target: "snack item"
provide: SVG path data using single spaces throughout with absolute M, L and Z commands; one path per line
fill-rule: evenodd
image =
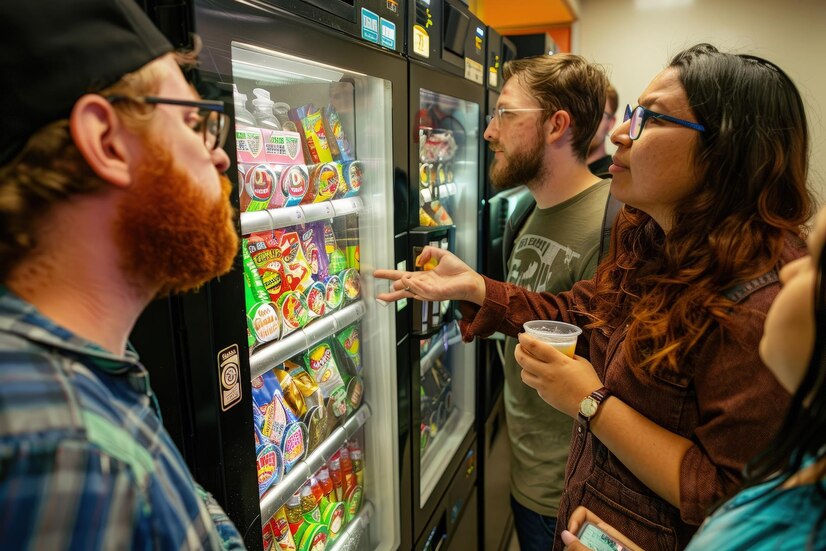
M 349 489 L 345 497 L 345 513 L 347 522 L 350 522 L 358 513 L 361 508 L 363 496 L 363 487 L 356 485 Z
M 346 517 L 345 504 L 341 502 L 336 502 L 334 503 L 328 503 L 324 508 L 321 515 L 322 523 L 326 525 L 328 528 L 329 537 L 330 541 L 335 541 L 340 534 L 345 524 Z
M 270 208 L 276 208 L 294 206 L 301 203 L 309 188 L 309 174 L 307 168 L 304 164 L 295 164 L 281 167 L 280 166 L 278 184 L 275 186 L 273 194 L 270 200 Z
M 322 118 L 325 125 L 325 130 L 329 140 L 334 141 L 338 154 L 336 158 L 342 161 L 348 161 L 353 159 L 353 152 L 349 141 L 345 136 L 342 124 L 337 112 L 331 104 L 322 109 Z
M 281 398 L 280 388 L 272 373 L 269 372 L 252 380 L 252 396 L 254 407 L 254 420 L 263 435 L 280 448 L 288 422 L 296 420 L 293 414 L 289 416 Z
M 304 164 L 303 147 L 302 149 L 300 134 L 294 131 L 285 130 L 264 130 L 263 135 L 265 151 L 268 162 L 280 165 L 285 165 Z
M 285 369 L 274 369 L 273 371 L 278 381 L 283 393 L 285 403 L 293 412 L 298 417 L 303 417 L 307 412 L 307 407 L 304 400 L 304 397 L 291 376 Z
M 424 206 L 424 209 L 429 216 L 435 221 L 435 225 L 442 226 L 452 225 L 453 221 L 448 212 L 440 201 L 434 200 Z M 422 218 L 420 211 L 420 222 Z
M 303 204 L 314 203 L 330 200 L 335 197 L 340 183 L 343 179 L 341 173 L 341 166 L 335 162 L 329 162 L 322 164 L 318 164 L 310 168 L 310 178 L 309 189 L 302 201 Z
M 278 298 L 276 305 L 282 320 L 282 336 L 286 336 L 296 330 L 305 327 L 309 320 L 309 312 L 305 296 L 299 292 L 293 291 L 287 291 Z
M 328 279 L 325 288 L 325 298 L 328 310 L 330 311 L 334 311 L 340 307 L 344 299 L 344 291 L 341 279 L 338 275 L 331 275 Z
M 248 328 L 257 343 L 265 343 L 277 339 L 280 334 L 280 321 L 277 309 L 268 301 L 264 302 L 257 302 L 247 309 L 247 316 Z
M 419 220 L 420 226 L 431 227 L 437 226 L 439 225 L 436 221 L 424 208 L 419 208 Z
M 245 211 L 252 211 L 265 210 L 268 206 L 278 181 L 278 176 L 273 167 L 266 164 L 257 164 L 246 168 L 243 184 L 246 193 L 251 199 Z
M 284 367 L 290 374 L 294 383 L 302 394 L 307 407 L 311 408 L 323 405 L 323 395 L 318 385 L 315 380 L 305 368 L 306 362 L 306 351 L 284 362 Z
M 271 486 L 279 482 L 283 474 L 284 467 L 280 449 L 262 434 L 257 424 L 254 424 L 257 461 L 257 471 L 259 496 L 263 495 Z
M 364 164 L 357 160 L 344 162 L 341 166 L 342 182 L 340 183 L 337 197 L 350 197 L 358 195 L 362 186 L 364 178 Z
M 322 405 L 310 408 L 305 418 L 305 423 L 307 427 L 307 447 L 309 453 L 317 449 L 330 433 L 332 423 L 327 413 L 327 408 Z
M 303 293 L 313 282 L 311 270 L 309 263 L 305 257 L 299 236 L 296 231 L 291 231 L 283 234 L 280 241 L 281 259 L 284 265 L 287 287 L 289 290 L 296 291 Z
M 353 373 L 359 373 L 362 368 L 360 345 L 360 329 L 357 323 L 346 327 L 336 335 L 336 339 L 348 357 L 352 362 L 354 369 Z
M 286 515 L 286 508 L 284 505 L 276 512 L 267 524 L 271 527 L 273 538 L 280 548 L 273 551 L 296 551 L 296 546 L 291 532 L 289 526 Z
M 261 129 L 257 128 L 238 125 L 235 133 L 236 141 L 237 163 L 256 164 L 266 162 L 266 157 L 263 137 Z
M 355 411 L 361 404 L 363 400 L 364 392 L 363 380 L 361 376 L 354 376 L 347 382 L 346 393 L 346 404 L 348 413 Z
M 311 285 L 306 294 L 308 309 L 309 319 L 320 317 L 324 315 L 326 311 L 326 286 L 318 280 Z
M 244 183 L 246 178 L 245 174 L 247 169 L 242 164 L 238 164 L 238 178 L 237 180 L 239 184 L 239 208 L 240 212 L 246 212 L 247 209 L 252 199 L 246 191 L 246 187 Z
M 346 264 L 348 268 L 352 268 L 357 271 L 360 270 L 360 252 L 359 229 L 359 218 L 357 214 L 350 214 L 345 217 L 344 222 L 345 226 L 343 243 L 345 252 Z M 341 245 L 341 239 L 339 239 L 339 245 Z
M 325 398 L 329 398 L 333 393 L 339 389 L 343 389 L 344 383 L 342 379 L 330 345 L 325 339 L 309 349 L 309 361 L 308 370 L 318 384 Z
M 303 143 L 306 148 L 307 163 L 325 163 L 333 161 L 333 153 L 331 150 L 331 144 L 325 132 L 320 110 L 316 109 L 314 105 L 312 103 L 293 109 L 289 112 L 290 118 L 296 125 L 303 138 Z
M 304 458 L 307 452 L 306 441 L 306 426 L 301 422 L 296 422 L 289 425 L 285 433 L 282 447 L 285 467 L 285 472 L 289 472 L 294 465 L 299 461 Z
M 323 223 L 308 223 L 303 226 L 300 232 L 304 255 L 308 262 L 310 267 L 311 273 L 317 282 L 323 281 L 328 277 L 329 257 L 326 250 L 325 237 L 325 231 Z
M 322 551 L 326 548 L 328 540 L 328 529 L 326 525 L 319 523 L 314 523 L 304 522 L 295 535 L 295 540 L 300 541 L 298 551 Z
M 355 269 L 349 268 L 342 273 L 342 284 L 344 289 L 344 293 L 347 300 L 353 300 L 359 297 L 360 293 L 360 281 L 358 272 Z
M 346 401 L 346 389 L 330 345 L 325 339 L 309 349 L 309 361 L 308 370 L 319 385 L 323 395 L 327 401 L 327 405 L 334 417 L 339 418 L 344 416 L 347 410 Z

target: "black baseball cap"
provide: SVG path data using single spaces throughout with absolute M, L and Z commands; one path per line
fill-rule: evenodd
M 0 48 L 0 73 L 4 82 L 0 89 L 0 105 L 5 113 L 0 124 L 0 166 L 7 164 L 20 152 L 31 135 L 50 122 L 68 118 L 77 99 L 87 93 L 99 91 L 173 49 L 171 44 L 155 26 L 134 0 L 24 0 L 19 2 L 3 1 L 0 8 L 0 34 L 3 38 Z

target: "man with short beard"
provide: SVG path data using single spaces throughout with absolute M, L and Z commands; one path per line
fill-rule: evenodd
M 0 486 L 0 531 L 4 549 L 243 549 L 241 536 L 212 497 L 196 484 L 161 423 L 147 373 L 126 341 L 140 313 L 155 296 L 191 289 L 230 269 L 238 245 L 226 171 L 230 161 L 222 148 L 229 125 L 221 102 L 203 102 L 185 80 L 178 62 L 191 62 L 195 56 L 173 53 L 171 45 L 131 0 L 29 0 L 0 7 L 0 71 L 11 84 L 0 91 L 7 114 L 0 137 Z
M 600 68 L 575 55 L 557 54 L 510 61 L 503 66 L 505 83 L 484 135 L 495 154 L 490 175 L 494 188 L 504 191 L 524 184 L 530 192 L 530 200 L 522 202 L 507 223 L 503 243 L 506 280 L 535 291 L 560 292 L 571 288 L 575 282 L 592 276 L 598 262 L 604 214 L 611 180 L 601 180 L 589 172 L 586 159 L 591 139 L 602 119 L 607 79 Z M 521 381 L 521 369 L 514 359 L 516 339 L 505 338 L 504 399 L 511 449 L 511 506 L 521 551 L 545 551 L 552 547 L 558 505 L 562 491 L 571 432 L 571 419 L 546 404 L 534 390 Z

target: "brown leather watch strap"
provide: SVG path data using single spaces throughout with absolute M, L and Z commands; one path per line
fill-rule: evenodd
M 612 391 L 604 386 L 596 390 L 595 390 L 582 400 L 577 416 L 578 423 L 586 432 L 590 430 L 590 421 L 597 413 L 603 401 L 612 395 Z M 583 411 L 585 405 L 591 410 L 589 414 Z

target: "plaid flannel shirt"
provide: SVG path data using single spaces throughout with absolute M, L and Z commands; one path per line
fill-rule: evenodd
M 132 350 L 124 356 L 114 355 L 56 325 L 10 291 L 0 286 L 0 547 L 12 549 L 243 549 L 243 540 L 222 509 L 194 480 L 161 422 L 146 370 Z

